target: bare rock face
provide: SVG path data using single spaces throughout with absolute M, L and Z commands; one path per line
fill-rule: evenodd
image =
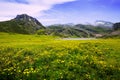
M 33 26 L 37 28 L 37 29 L 44 28 L 45 28 L 37 19 L 30 16 L 26 14 L 20 14 L 22 15 L 17 15 L 16 18 L 13 19 L 15 20 L 27 22 L 25 23 Z

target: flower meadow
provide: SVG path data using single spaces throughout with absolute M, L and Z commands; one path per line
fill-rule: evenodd
M 48 36 L 28 35 L 12 34 L 0 33 L 0 80 L 119 80 L 120 78 L 120 39 L 106 39 L 86 40 L 64 40 L 57 38 L 59 37 Z

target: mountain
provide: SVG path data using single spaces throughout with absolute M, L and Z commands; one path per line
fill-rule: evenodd
M 116 30 L 120 30 L 120 22 L 117 22 L 119 23 L 115 23 L 113 26 L 113 29 Z
M 22 15 L 18 15 L 13 19 L 8 21 L 0 22 L 0 32 L 5 32 L 18 33 L 27 34 L 31 34 L 35 33 L 38 29 L 44 29 L 45 27 L 36 19 L 26 14 L 20 14 Z
M 64 37 L 100 37 L 107 33 L 109 33 L 113 30 L 111 28 L 107 27 L 102 27 L 90 25 L 77 24 L 75 25 L 61 24 L 57 25 L 51 25 L 47 27 L 45 33 L 46 31 L 46 34 L 52 35 L 50 34 L 59 36 Z
M 113 28 L 113 32 L 111 34 L 112 36 L 116 36 L 120 38 L 120 22 L 116 23 L 114 23 Z
M 111 32 L 112 28 L 108 27 L 104 27 L 100 26 L 88 25 L 79 24 L 75 25 L 75 28 L 79 29 L 83 29 L 94 34 L 102 34 L 106 33 Z
M 107 33 L 109 33 L 113 30 L 109 27 L 103 27 L 99 26 L 89 25 L 78 24 L 74 25 L 63 24 L 60 24 L 56 25 L 51 25 L 47 27 L 45 33 L 50 35 L 52 35 L 50 34 L 59 36 L 64 37 L 100 37 Z
M 113 23 L 105 21 L 96 21 L 96 25 L 87 24 L 85 25 L 81 24 L 77 24 L 75 25 L 71 23 L 65 24 L 58 24 L 52 25 L 45 27 L 35 18 L 32 17 L 26 14 L 20 14 L 22 15 L 17 15 L 15 18 L 8 21 L 0 22 L 0 32 L 16 33 L 27 34 L 32 34 L 36 33 L 40 35 L 53 35 L 63 37 L 100 37 L 105 35 L 106 37 L 106 34 L 119 34 L 119 31 L 111 33 L 113 32 L 111 31 L 113 31 L 111 26 L 115 26 L 113 27 L 116 31 L 116 29 L 119 29 L 120 25 L 120 23 L 113 24 Z
M 110 32 L 110 33 L 103 36 L 103 38 L 119 38 L 120 40 L 120 22 L 116 23 L 114 23 L 112 28 L 112 32 Z
M 96 26 L 104 27 L 108 27 L 112 28 L 113 24 L 112 22 L 105 21 L 101 20 L 97 20 L 95 23 Z
M 92 37 L 92 34 L 91 34 L 86 31 L 82 29 L 77 29 L 72 26 L 68 25 L 70 26 L 66 25 L 68 26 L 62 25 L 57 26 L 55 25 L 56 26 L 51 25 L 53 26 L 48 26 L 47 28 L 47 32 L 50 32 L 48 34 L 56 35 L 62 37 Z

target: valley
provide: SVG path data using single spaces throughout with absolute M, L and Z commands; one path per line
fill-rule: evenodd
M 118 23 L 114 24 L 113 28 L 99 25 L 100 26 L 86 25 L 81 24 L 71 25 L 62 24 L 58 25 L 52 25 L 44 27 L 38 20 L 34 18 L 24 14 L 22 14 L 11 20 L 10 21 L 0 22 L 0 80 L 54 80 L 106 80 L 119 80 L 120 75 L 120 36 L 119 32 L 120 32 Z

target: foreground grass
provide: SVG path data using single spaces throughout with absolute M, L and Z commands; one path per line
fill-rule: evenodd
M 56 39 L 56 37 L 50 36 L 27 35 L 14 34 L 0 33 L 0 80 L 44 80 L 50 80 L 48 79 L 55 80 L 105 80 L 119 80 L 120 78 L 120 39 L 109 39 L 101 40 L 103 39 L 97 40 L 85 40 L 87 41 L 81 40 L 71 40 L 69 41 Z

